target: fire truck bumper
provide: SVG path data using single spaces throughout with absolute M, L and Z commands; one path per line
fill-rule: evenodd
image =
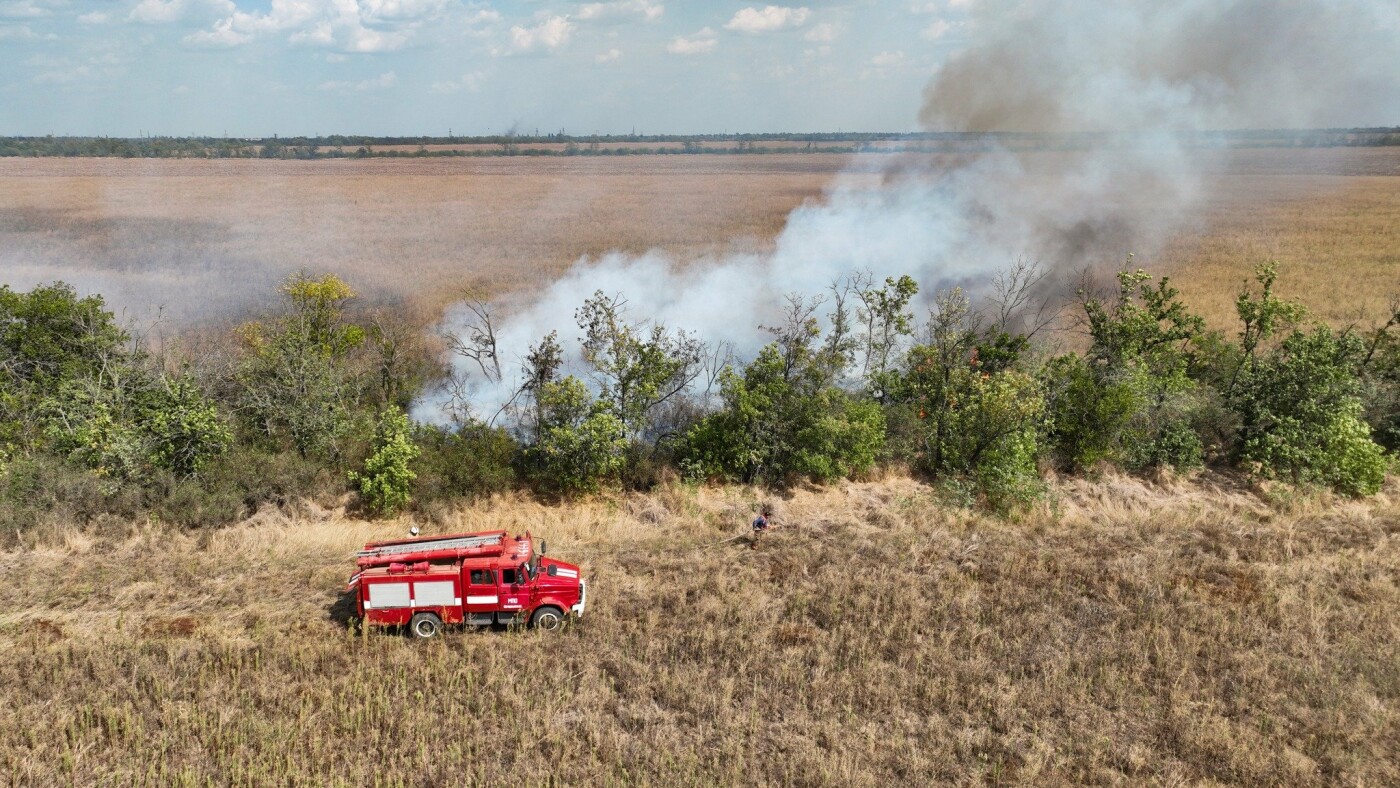
M 571 607 L 571 612 L 576 616 L 580 617 L 584 614 L 586 599 L 586 583 L 580 578 L 579 587 L 579 599 L 577 603 Z

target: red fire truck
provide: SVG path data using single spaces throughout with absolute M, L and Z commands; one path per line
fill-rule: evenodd
M 578 566 L 545 557 L 545 542 L 535 551 L 535 540 L 528 534 L 511 537 L 504 530 L 367 543 L 356 555 L 359 570 L 348 581 L 347 593 L 355 593 L 360 619 L 368 625 L 408 627 L 410 633 L 419 638 L 434 638 L 445 625 L 485 625 L 524 622 L 543 631 L 559 630 L 568 616 L 583 616 L 587 588 Z

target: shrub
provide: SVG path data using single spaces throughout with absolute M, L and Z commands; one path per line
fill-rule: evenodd
M 107 518 L 130 520 L 143 512 L 146 491 L 136 485 L 114 485 L 85 469 L 51 455 L 33 454 L 9 459 L 0 470 L 0 534 L 5 542 L 12 542 L 16 535 L 45 524 L 71 523 L 88 524 Z
M 1021 503 L 1040 484 L 1036 460 L 1039 450 L 1041 429 L 1045 412 L 1045 401 L 1035 378 L 1013 370 L 986 375 L 967 370 L 957 388 L 961 393 L 951 408 L 950 428 L 945 437 L 942 455 L 948 467 L 973 477 L 993 509 L 1004 511 Z
M 248 427 L 275 448 L 286 442 L 304 456 L 317 455 L 337 461 L 342 456 L 343 442 L 353 428 L 369 385 L 368 376 L 350 355 L 364 344 L 367 332 L 344 318 L 345 303 L 355 296 L 351 289 L 332 274 L 315 279 L 299 274 L 289 279 L 280 290 L 285 300 L 283 314 L 270 321 L 245 323 L 237 330 L 243 352 L 234 374 L 238 405 Z
M 154 471 L 168 471 L 183 479 L 197 474 L 210 458 L 224 451 L 233 439 L 214 406 L 187 374 L 177 377 L 155 376 L 140 367 L 123 365 L 117 372 L 100 379 L 83 379 L 67 382 L 53 395 L 42 400 L 37 411 L 47 440 L 47 447 L 97 472 L 100 477 L 144 483 Z
M 863 400 L 825 382 L 825 372 L 804 356 L 795 363 L 774 344 L 769 344 L 741 374 L 727 369 L 721 379 L 722 408 L 693 427 L 684 438 L 678 455 L 690 474 L 745 482 L 782 483 L 793 477 L 805 477 L 817 481 L 828 481 L 867 471 L 874 463 L 884 444 L 885 418 L 877 402 Z
M 181 484 L 175 499 L 162 504 L 159 511 L 163 520 L 194 525 L 211 525 L 235 521 L 254 514 L 264 506 L 289 507 L 306 498 L 330 506 L 346 492 L 346 477 L 292 451 L 270 452 L 255 446 L 244 444 L 234 446 L 227 452 L 211 460 L 200 477 Z
M 471 421 L 451 429 L 420 425 L 413 437 L 421 452 L 416 465 L 417 475 L 413 487 L 413 496 L 419 505 L 444 501 L 455 498 L 474 499 L 511 489 L 516 479 L 515 467 L 520 447 L 506 430 L 489 426 L 479 421 Z
M 1194 431 L 1193 413 L 1200 385 L 1187 374 L 1192 359 L 1188 352 L 1203 331 L 1203 319 L 1189 312 L 1166 277 L 1156 282 L 1142 269 L 1117 273 L 1118 289 L 1111 298 L 1103 299 L 1080 293 L 1092 343 L 1085 357 L 1064 356 L 1048 365 L 1045 376 L 1050 393 L 1053 442 L 1063 462 L 1080 470 L 1106 460 L 1137 470 L 1155 466 L 1196 467 L 1202 463 L 1204 446 Z
M 1286 477 L 1295 481 L 1324 484 L 1349 495 L 1375 494 L 1383 483 L 1386 466 L 1382 448 L 1371 439 L 1370 429 L 1361 419 L 1360 382 L 1356 373 L 1356 364 L 1364 348 L 1359 338 L 1349 332 L 1339 334 L 1326 327 L 1319 327 L 1310 332 L 1294 331 L 1276 350 L 1243 371 L 1229 401 L 1241 419 L 1238 460 L 1268 477 Z
M 567 495 L 598 490 L 604 480 L 615 477 L 624 466 L 628 444 L 623 423 L 604 405 L 593 400 L 582 381 L 570 376 L 560 380 L 543 383 L 538 394 L 541 417 L 536 444 L 527 452 L 526 460 L 532 477 L 538 488 L 547 493 Z
M 410 466 L 419 454 L 419 448 L 410 438 L 411 428 L 408 418 L 401 410 L 389 409 L 382 414 L 376 432 L 373 451 L 365 461 L 363 472 L 350 472 L 349 480 L 356 484 L 369 510 L 381 516 L 391 516 L 407 506 L 411 498 L 411 486 L 417 475 Z
M 1064 464 L 1082 470 L 1114 457 L 1124 430 L 1141 405 L 1137 390 L 1120 379 L 1112 379 L 1095 373 L 1083 357 L 1074 354 L 1054 358 L 1042 372 L 1047 392 L 1051 445 Z

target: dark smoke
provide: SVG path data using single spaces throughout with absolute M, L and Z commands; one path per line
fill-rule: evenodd
M 1389 125 L 1400 115 L 1400 2 L 1368 0 L 1180 0 L 1173 2 L 1134 0 L 982 0 L 973 7 L 973 45 L 950 60 L 929 84 L 919 119 L 927 128 L 956 131 L 1023 131 L 1028 132 L 1137 131 Z

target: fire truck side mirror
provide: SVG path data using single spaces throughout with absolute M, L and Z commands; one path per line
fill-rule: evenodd
M 539 554 L 544 556 L 547 552 L 547 541 L 543 540 L 540 540 L 539 549 Z

